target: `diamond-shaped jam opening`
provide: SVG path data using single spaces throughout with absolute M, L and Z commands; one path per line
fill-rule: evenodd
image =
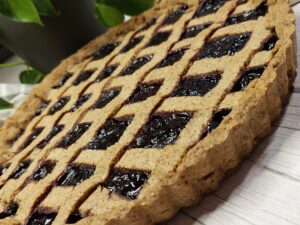
M 224 56 L 231 56 L 243 49 L 243 48 L 247 43 L 249 40 L 251 36 L 251 32 L 246 32 L 246 33 L 230 35 L 224 36 L 217 38 L 212 39 L 205 43 L 204 47 L 202 48 L 196 58 L 196 60 L 199 60 L 205 58 L 218 58 Z
M 110 42 L 112 43 L 108 43 L 102 46 L 95 52 L 91 55 L 92 59 L 94 60 L 98 60 L 103 58 L 110 54 L 120 43 L 121 42 Z
M 268 51 L 272 50 L 275 46 L 278 40 L 279 40 L 277 35 L 275 31 L 276 30 L 274 30 L 271 36 L 267 39 L 265 43 L 263 43 L 263 45 L 261 49 L 263 51 Z
M 10 176 L 9 179 L 19 179 L 17 178 L 21 177 L 22 174 L 24 174 L 30 165 L 32 161 L 30 160 L 23 160 L 25 161 L 21 162 Z
M 182 40 L 194 37 L 198 35 L 199 33 L 211 25 L 208 23 L 204 24 L 201 24 L 189 27 L 186 28 L 181 35 L 180 40 Z
M 75 86 L 76 86 L 85 81 L 89 79 L 95 71 L 96 70 L 85 70 L 87 71 L 83 71 L 79 73 L 77 77 L 73 82 L 72 84 Z
M 165 31 L 163 32 L 159 32 L 154 35 L 150 40 L 148 44 L 147 43 L 146 47 L 155 46 L 159 45 L 164 42 L 167 41 L 171 33 L 171 31 Z
M 150 175 L 150 173 L 145 171 L 141 171 L 122 169 L 114 169 L 111 173 L 104 185 L 104 187 L 105 187 L 111 191 L 121 196 L 132 200 L 136 199 L 139 193 L 145 184 L 145 183 L 148 179 Z
M 43 161 L 37 169 L 36 169 L 31 177 L 31 180 L 38 181 L 45 178 L 46 176 L 52 172 L 56 164 L 54 161 L 44 161 L 44 163 Z
M 143 83 L 139 84 L 133 93 L 129 98 L 127 101 L 128 104 L 138 102 L 143 101 L 150 97 L 155 95 L 159 89 L 161 85 L 161 83 L 153 83 L 145 84 L 147 83 Z
M 115 71 L 118 66 L 118 64 L 113 64 L 115 65 L 110 65 L 105 68 L 96 79 L 95 82 L 99 82 L 108 77 Z
M 47 107 L 49 103 L 50 102 L 44 101 L 43 100 L 39 107 L 35 113 L 35 117 L 36 116 L 42 115 L 41 114 Z
M 180 48 L 180 49 L 173 51 L 169 53 L 168 54 L 158 65 L 157 68 L 163 68 L 161 67 L 171 66 L 181 59 L 185 53 L 187 49 L 188 48 Z
M 93 94 L 87 94 L 79 96 L 78 100 L 73 104 L 70 111 L 73 112 L 80 108 L 85 102 L 89 100 L 92 95 Z
M 256 67 L 250 68 L 245 71 L 240 78 L 236 83 L 232 89 L 232 92 L 236 92 L 244 90 L 248 85 L 251 81 L 257 79 L 261 77 L 266 67 L 264 66 L 259 66 L 261 67 Z
M 66 73 L 63 77 L 57 84 L 52 87 L 54 89 L 58 89 L 64 85 L 69 79 L 73 74 L 71 73 Z
M 158 18 L 154 17 L 150 19 L 138 32 L 141 32 L 147 30 L 151 27 L 156 23 L 157 19 Z
M 205 0 L 201 2 L 196 12 L 193 17 L 193 18 L 197 18 L 208 15 L 212 13 L 214 13 L 225 4 L 226 0 Z
M 83 123 L 79 124 L 76 124 L 72 129 L 72 130 L 68 132 L 56 146 L 58 148 L 63 148 L 67 149 L 69 146 L 73 144 L 87 131 L 91 125 L 91 123 Z
M 70 98 L 68 95 L 67 97 L 63 97 L 58 100 L 49 110 L 48 114 L 51 115 L 55 114 L 56 112 L 60 110 L 69 102 Z
M 179 20 L 189 7 L 189 6 L 185 4 L 183 5 L 173 12 L 172 12 L 168 15 L 167 16 L 162 23 L 163 27 L 165 25 L 175 24 L 174 23 Z
M 138 36 L 140 37 L 136 37 L 132 38 L 126 46 L 124 46 L 120 52 L 121 53 L 125 53 L 132 49 L 142 41 L 144 36 Z
M 57 213 L 56 212 L 52 212 L 46 209 L 40 209 L 38 208 L 33 212 L 28 221 L 26 224 L 27 225 L 51 225 L 55 219 L 57 215 Z
M 76 211 L 72 213 L 72 215 L 71 213 L 67 219 L 66 223 L 69 224 L 74 224 L 81 220 L 82 218 L 83 220 L 83 216 L 79 213 L 81 212 Z
M 34 128 L 36 129 L 32 130 L 32 132 L 26 139 L 20 147 L 19 150 L 20 151 L 27 147 L 28 146 L 39 136 L 42 131 L 43 131 L 44 127 L 37 127 L 39 128 Z
M 0 165 L 0 176 L 1 176 L 6 172 L 10 165 L 8 164 L 2 164 L 4 165 Z
M 155 114 L 151 116 L 148 122 L 146 123 L 132 143 L 131 142 L 130 148 L 163 148 L 168 145 L 174 144 L 181 132 L 192 117 L 192 113 L 186 112 L 176 112 L 172 113 L 160 114 Z
M 216 112 L 215 112 L 205 131 L 201 136 L 201 139 L 205 138 L 205 137 L 219 126 L 226 116 L 228 116 L 231 111 L 231 109 L 222 109 Z
M 89 142 L 85 148 L 85 149 L 98 150 L 104 150 L 118 142 L 120 138 L 126 129 L 132 121 L 132 118 L 122 118 L 120 119 L 111 119 L 106 122 L 97 132 L 94 138 Z
M 58 180 L 57 179 L 56 185 L 59 186 L 75 186 L 90 178 L 94 173 L 95 169 L 95 166 L 84 164 L 75 164 L 67 167 L 67 168 Z
M 13 216 L 16 214 L 19 207 L 20 206 L 16 203 L 13 203 L 9 204 L 7 208 L 4 211 L 0 212 L 0 219 L 2 219 Z
M 146 55 L 141 57 L 133 59 L 129 65 L 122 71 L 120 75 L 122 76 L 134 74 L 133 73 L 142 67 L 146 64 L 152 59 L 152 55 Z
M 103 93 L 101 95 L 94 105 L 93 108 L 96 109 L 100 109 L 104 107 L 116 97 L 118 96 L 121 90 L 120 88 L 115 88 L 117 89 L 113 89 L 106 91 Z
M 51 130 L 50 132 L 42 141 L 38 143 L 36 147 L 40 149 L 42 149 L 50 142 L 52 138 L 62 131 L 64 127 L 64 125 L 55 125 Z
M 240 14 L 234 15 L 228 18 L 225 24 L 226 25 L 230 25 L 239 23 L 251 20 L 255 20 L 260 16 L 264 16 L 268 11 L 268 6 L 266 1 L 263 1 L 256 9 L 246 12 Z
M 218 83 L 221 78 L 221 74 L 219 73 L 216 73 L 207 75 L 204 76 L 188 77 L 181 80 L 172 94 L 172 97 L 187 96 L 203 96 L 213 89 Z

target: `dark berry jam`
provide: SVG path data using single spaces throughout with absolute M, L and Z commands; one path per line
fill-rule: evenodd
M 129 41 L 129 43 L 125 46 L 124 46 L 120 52 L 121 53 L 125 53 L 132 49 L 137 45 L 143 40 L 143 36 L 139 36 L 141 37 L 135 37 Z
M 160 68 L 173 65 L 175 63 L 181 59 L 185 53 L 187 49 L 186 48 L 183 48 L 176 50 L 169 53 L 168 54 L 159 64 L 157 67 L 158 68 Z
M 10 176 L 9 178 L 12 179 L 19 179 L 17 178 L 21 177 L 22 174 L 24 174 L 30 165 L 32 161 L 30 160 L 24 160 L 23 163 L 22 161 Z
M 57 215 L 57 213 L 53 212 L 46 212 L 49 210 L 38 209 L 34 211 L 30 217 L 26 225 L 51 225 L 55 219 Z
M 149 62 L 152 58 L 152 55 L 147 55 L 140 57 L 133 60 L 131 62 L 121 73 L 121 76 L 131 75 L 132 74 L 139 69 Z
M 95 82 L 99 82 L 108 77 L 115 71 L 118 66 L 118 64 L 114 65 L 111 65 L 106 67 L 100 74 L 96 79 Z
M 112 192 L 116 193 L 121 196 L 132 200 L 136 199 L 138 195 L 145 183 L 148 179 L 151 173 L 143 171 L 139 171 L 120 169 L 116 169 L 112 171 L 112 172 L 105 183 L 104 186 Z
M 222 76 L 218 73 L 215 74 L 211 74 L 206 76 L 199 76 L 190 78 L 186 78 L 180 81 L 180 82 L 172 94 L 172 97 L 187 96 L 203 96 L 215 87 L 218 83 Z
M 181 35 L 180 40 L 182 40 L 195 37 L 196 36 L 202 31 L 211 25 L 208 23 L 204 24 L 201 24 L 189 27 L 185 29 Z
M 146 47 L 155 46 L 159 45 L 164 42 L 167 41 L 171 33 L 171 31 L 165 31 L 163 32 L 159 32 L 154 35 L 150 40 L 148 44 L 147 43 Z
M 108 43 L 100 47 L 99 50 L 98 50 L 91 55 L 93 60 L 98 60 L 103 58 L 110 54 L 110 53 L 114 51 L 114 49 L 121 43 L 117 42 L 110 42 L 112 43 Z
M 54 137 L 63 130 L 64 126 L 65 125 L 55 125 L 51 130 L 49 134 L 40 142 L 38 143 L 36 147 L 40 149 L 42 149 L 50 142 L 53 137 Z
M 38 116 L 42 114 L 42 113 L 47 107 L 49 103 L 50 102 L 43 101 L 42 102 L 39 107 L 37 111 L 35 112 L 35 116 Z
M 189 6 L 185 4 L 183 5 L 173 12 L 172 12 L 168 15 L 167 16 L 162 23 L 162 26 L 173 24 L 177 21 L 179 20 L 189 7 L 187 7 Z
M 85 81 L 89 79 L 95 71 L 96 70 L 88 70 L 80 72 L 76 79 L 73 81 L 73 85 L 76 86 Z
M 11 203 L 4 211 L 0 212 L 0 219 L 5 219 L 3 218 L 14 216 L 16 214 L 19 207 L 20 206 L 16 203 Z
M 174 144 L 178 137 L 181 132 L 192 117 L 192 113 L 184 112 L 164 114 L 157 114 L 152 115 L 147 123 L 138 134 L 137 136 L 129 148 L 163 148 L 168 145 Z
M 79 96 L 78 100 L 73 104 L 70 111 L 73 112 L 80 108 L 83 104 L 89 100 L 92 95 L 93 94 L 84 94 L 86 95 Z
M 132 95 L 131 95 L 127 101 L 128 104 L 138 102 L 143 101 L 150 97 L 155 95 L 159 89 L 161 85 L 161 83 L 157 83 L 147 84 L 141 83 L 143 84 L 139 84 Z
M 156 23 L 157 19 L 158 18 L 154 17 L 150 19 L 138 32 L 141 32 L 147 30 L 151 27 Z
M 63 97 L 58 100 L 49 110 L 48 114 L 51 115 L 55 114 L 56 112 L 60 110 L 69 102 L 70 98 L 68 95 L 67 97 Z
M 200 3 L 199 7 L 194 15 L 194 18 L 197 18 L 208 15 L 212 13 L 214 13 L 225 4 L 226 0 L 205 0 Z
M 268 39 L 267 40 L 263 45 L 261 50 L 264 51 L 268 51 L 272 50 L 275 46 L 278 40 L 279 40 L 277 34 L 276 35 L 275 30 L 273 35 L 272 33 L 272 36 Z
M 231 56 L 240 51 L 246 45 L 250 38 L 251 34 L 250 32 L 246 32 L 248 33 L 237 34 L 213 39 L 208 41 L 200 51 L 195 60 L 199 60 L 205 58 L 218 58 L 224 56 Z
M 91 123 L 82 123 L 74 126 L 71 131 L 68 132 L 57 145 L 56 147 L 61 148 L 67 149 L 69 146 L 73 144 L 87 131 L 91 125 Z
M 43 131 L 44 127 L 38 127 L 40 128 L 35 128 L 32 132 L 26 139 L 22 145 L 20 146 L 19 151 L 23 150 L 25 148 L 31 144 L 39 135 L 39 134 Z
M 106 91 L 102 94 L 101 95 L 94 105 L 93 108 L 96 109 L 100 109 L 104 107 L 110 102 L 117 96 L 119 95 L 121 89 L 117 88 L 119 89 L 112 89 L 108 91 Z
M 257 79 L 261 77 L 265 69 L 265 66 L 260 66 L 262 67 L 256 67 L 248 69 L 244 72 L 238 81 L 237 81 L 232 90 L 232 92 L 236 92 L 244 90 L 248 85 L 251 81 Z
M 38 181 L 45 178 L 46 176 L 52 172 L 56 164 L 54 161 L 46 161 L 42 163 L 33 174 L 31 177 L 31 180 Z
M 75 212 L 73 212 L 67 219 L 66 223 L 69 224 L 74 224 L 81 220 L 82 218 L 83 220 L 83 216 L 77 211 Z
M 69 79 L 73 74 L 72 73 L 69 73 L 65 74 L 61 81 L 57 83 L 57 84 L 52 87 L 54 89 L 58 89 L 62 87 Z
M 1 176 L 6 172 L 9 167 L 9 164 L 3 164 L 5 165 L 0 165 L 0 176 Z
M 59 186 L 75 186 L 81 183 L 85 180 L 89 179 L 93 174 L 95 170 L 95 166 L 88 165 L 84 164 L 78 164 L 73 165 L 70 165 L 65 171 L 61 177 L 57 180 L 56 185 Z
M 120 138 L 124 132 L 131 122 L 133 120 L 130 118 L 123 118 L 121 119 L 111 119 L 106 122 L 97 132 L 94 138 L 93 138 L 91 142 L 89 142 L 85 149 L 100 150 L 104 150 L 108 148 L 110 146 L 118 142 Z

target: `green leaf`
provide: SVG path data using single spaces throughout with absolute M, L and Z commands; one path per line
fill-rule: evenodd
M 59 15 L 59 13 L 53 6 L 51 2 L 51 0 L 32 0 L 33 4 L 34 4 L 38 11 L 39 15 L 50 16 L 55 16 Z
M 7 101 L 2 98 L 0 98 L 0 110 L 8 109 L 13 108 L 14 105 L 11 103 Z
M 96 19 L 105 26 L 110 27 L 116 26 L 120 24 L 124 21 L 124 16 L 119 9 L 113 6 L 108 5 L 104 4 L 101 3 L 101 4 L 96 3 L 95 12 Z
M 44 77 L 44 75 L 40 72 L 34 69 L 28 69 L 30 70 L 26 70 L 20 73 L 20 77 L 19 78 L 21 83 L 26 84 L 36 84 L 40 82 Z
M 150 9 L 154 4 L 154 0 L 97 0 L 97 2 L 102 2 L 100 3 L 105 4 L 113 6 L 119 9 L 123 14 L 132 15 L 137 15 L 148 9 Z
M 20 62 L 12 63 L 8 63 L 0 64 L 0 68 L 12 67 L 20 65 L 25 65 L 26 63 L 22 61 Z
M 27 22 L 42 25 L 42 21 L 41 21 L 37 10 L 31 0 L 1 0 L 0 7 L 0 13 L 6 16 L 15 21 L 22 22 Z

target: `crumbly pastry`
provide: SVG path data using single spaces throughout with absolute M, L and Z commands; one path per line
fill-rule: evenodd
M 153 9 L 104 34 L 64 61 L 36 87 L 15 113 L 1 128 L 0 171 L 0 224 L 53 225 L 69 224 L 138 225 L 155 224 L 170 218 L 181 208 L 194 204 L 206 193 L 216 188 L 226 173 L 237 166 L 242 159 L 249 154 L 258 140 L 269 133 L 271 122 L 280 116 L 282 106 L 287 102 L 290 88 L 295 77 L 296 56 L 294 15 L 286 0 L 204 0 L 159 0 Z

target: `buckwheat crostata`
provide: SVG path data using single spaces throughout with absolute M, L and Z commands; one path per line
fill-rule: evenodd
M 295 77 L 296 60 L 295 55 L 295 18 L 287 0 L 163 0 L 156 2 L 153 9 L 102 35 L 65 60 L 36 87 L 25 101 L 1 128 L 0 157 L 0 224 L 41 225 L 77 224 L 82 225 L 138 225 L 155 224 L 170 218 L 181 208 L 195 204 L 205 194 L 215 189 L 226 174 L 238 165 L 243 158 L 249 154 L 258 140 L 268 134 L 272 122 L 280 116 L 282 107 L 288 100 L 289 90 Z

